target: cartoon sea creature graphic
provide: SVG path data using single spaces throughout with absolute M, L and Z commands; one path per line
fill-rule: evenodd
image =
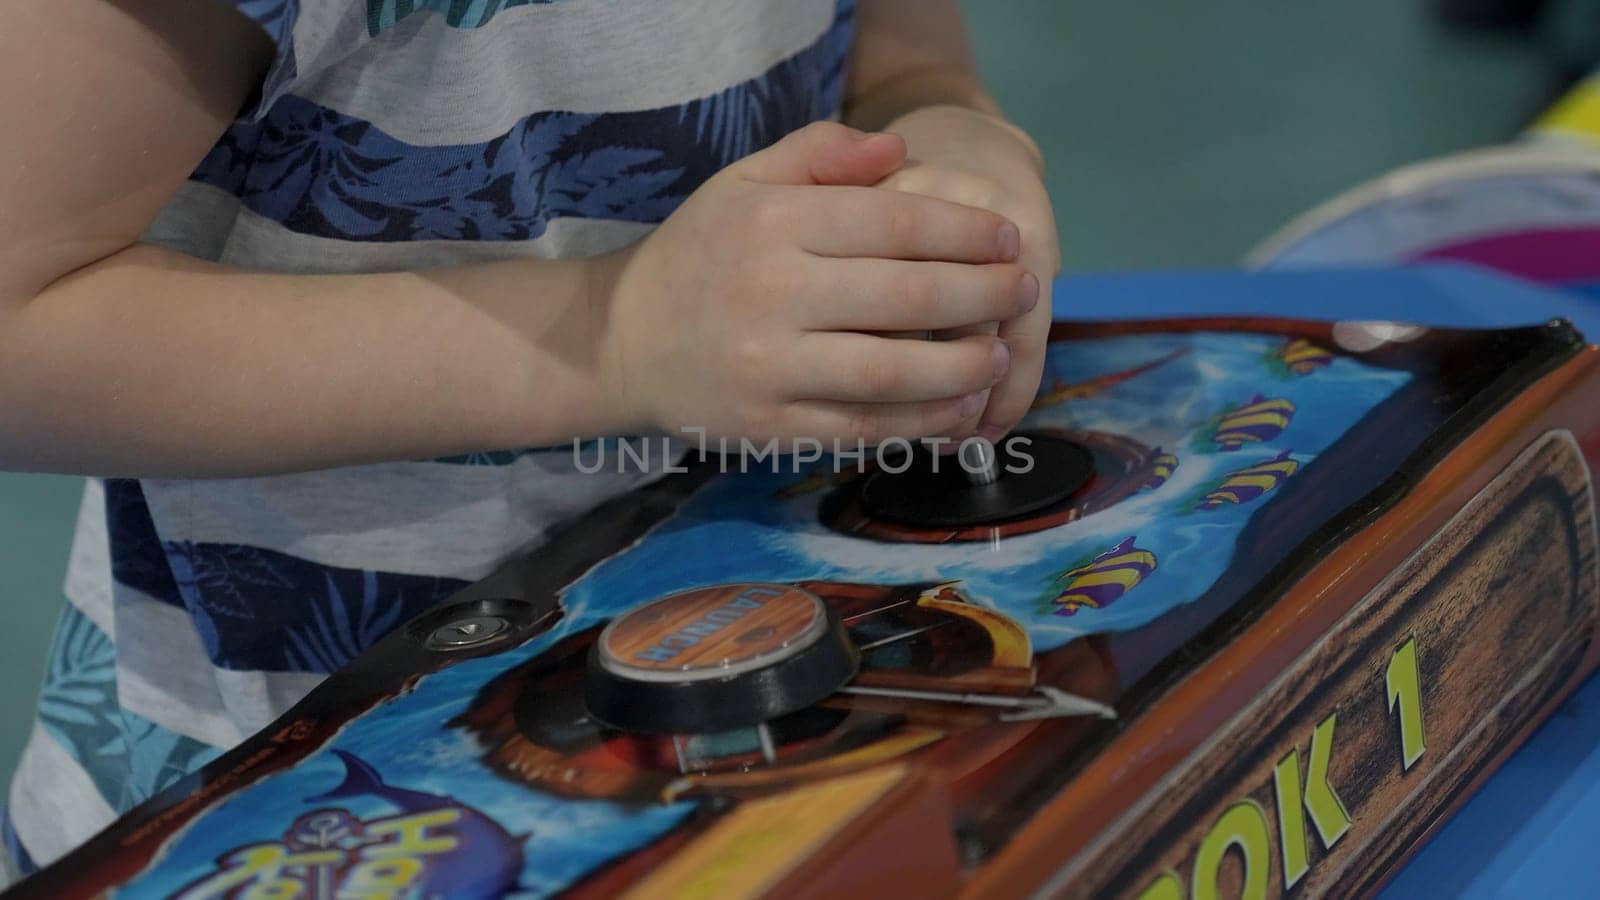
M 1175 455 L 1163 452 L 1159 446 L 1154 452 L 1150 465 L 1150 474 L 1142 486 L 1145 490 L 1154 490 L 1164 484 L 1179 466 L 1179 459 Z
M 1036 410 L 1064 402 L 1092 398 L 1115 386 L 1147 372 L 1151 371 L 1190 353 L 1190 348 L 1180 348 L 1154 360 L 1132 368 L 1095 377 L 1085 381 L 1069 384 L 1058 378 L 1053 379 L 1049 388 L 1038 395 L 1032 408 Z
M 1299 463 L 1290 457 L 1291 450 L 1285 450 L 1272 458 L 1230 473 L 1219 486 L 1207 493 L 1197 508 L 1201 510 L 1214 510 L 1226 504 L 1243 504 L 1252 502 L 1268 492 L 1274 490 L 1297 471 Z
M 1286 343 L 1273 353 L 1273 358 L 1279 362 L 1290 372 L 1296 375 L 1304 376 L 1332 364 L 1334 357 L 1330 352 L 1306 339 L 1294 339 Z
M 1258 393 L 1248 402 L 1222 415 L 1217 426 L 1213 439 L 1222 451 L 1235 451 L 1250 443 L 1260 443 L 1274 439 L 1288 426 L 1297 409 L 1292 402 L 1282 398 L 1268 398 Z
M 1135 546 L 1136 536 L 1129 536 L 1087 563 L 1062 573 L 1055 581 L 1066 583 L 1051 602 L 1056 607 L 1054 615 L 1071 616 L 1084 607 L 1102 609 L 1117 601 L 1156 570 L 1158 562 L 1154 552 Z
M 411 847 L 421 880 L 410 886 L 407 897 L 497 898 L 516 890 L 523 866 L 522 839 L 510 834 L 493 819 L 448 797 L 389 785 L 369 763 L 349 752 L 333 749 L 347 771 L 342 784 L 323 794 L 308 798 L 308 802 L 365 796 L 375 797 L 395 808 L 411 827 L 397 830 L 397 837 L 384 845 L 391 856 Z

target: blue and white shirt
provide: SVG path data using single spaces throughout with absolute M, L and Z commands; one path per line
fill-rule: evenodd
M 245 269 L 316 273 L 408 270 L 509 257 L 570 257 L 602 253 L 639 240 L 715 171 L 804 124 L 838 113 L 854 0 L 231 0 L 273 38 L 277 52 L 252 107 L 226 133 L 146 233 L 145 240 Z M 260 728 L 389 630 L 538 543 L 562 523 L 650 475 L 579 474 L 569 448 L 366 466 L 277 477 L 213 481 L 95 480 L 87 485 L 37 720 L 10 791 L 3 831 L 12 860 L 23 873 L 57 858 L 139 802 Z

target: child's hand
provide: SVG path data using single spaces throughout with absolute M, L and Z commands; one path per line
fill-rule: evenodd
M 936 106 L 918 110 L 892 121 L 885 130 L 907 139 L 910 161 L 883 181 L 880 186 L 990 210 L 1008 218 L 1022 230 L 1019 263 L 1036 278 L 1040 300 L 1029 312 L 999 319 L 998 335 L 1009 343 L 1013 362 L 1006 377 L 990 392 L 979 432 L 994 442 L 1016 425 L 1034 401 L 1043 368 L 1045 347 L 1052 316 L 1051 285 L 1061 266 L 1053 212 L 1041 178 L 1041 161 L 1034 146 L 1017 130 L 989 115 L 956 106 Z
M 599 371 L 602 389 L 618 420 L 630 428 L 705 428 L 709 436 L 767 438 L 877 443 L 887 438 L 970 434 L 979 422 L 987 391 L 1013 367 L 1004 342 L 980 333 L 941 343 L 868 334 L 967 328 L 991 321 L 1022 321 L 1038 299 L 1017 257 L 1017 228 L 1000 215 L 945 200 L 870 188 L 902 164 L 906 146 L 897 136 L 864 134 L 836 124 L 818 122 L 717 174 L 643 242 L 600 261 Z

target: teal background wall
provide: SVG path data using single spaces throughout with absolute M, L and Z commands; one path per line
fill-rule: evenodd
M 70 536 L 82 490 L 81 478 L 0 473 L 0 607 L 4 617 L 0 626 L 0 769 L 7 783 L 32 725 L 34 701 L 54 623 L 62 604 L 61 583 L 70 546 Z
M 1459 149 L 1500 141 L 1517 130 L 1549 97 L 1551 72 L 1537 40 L 1493 39 L 1442 32 L 1429 23 L 1422 0 L 1111 2 L 1084 0 L 967 0 L 965 4 L 984 72 L 1003 104 L 1044 146 L 1068 270 L 1227 265 L 1288 218 L 1340 189 L 1398 165 Z M 0 474 L 0 674 L 0 774 L 8 777 L 31 725 L 33 700 L 55 616 L 81 482 L 71 478 Z
M 1551 89 L 1541 41 L 1473 38 L 1434 27 L 1421 0 L 1102 2 L 1067 0 L 964 2 L 984 72 L 1005 108 L 1039 140 L 1045 154 L 1068 269 L 1142 268 L 1229 264 L 1292 216 L 1337 192 L 1400 164 L 1504 139 L 1523 125 Z

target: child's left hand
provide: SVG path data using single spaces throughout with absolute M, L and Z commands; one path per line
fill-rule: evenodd
M 1024 316 L 998 323 L 998 334 L 1011 346 L 1012 360 L 1008 375 L 991 389 L 978 433 L 997 443 L 1032 406 L 1042 374 L 1046 342 L 1052 318 L 1051 284 L 1061 267 L 1055 219 L 1042 179 L 1042 162 L 1035 147 L 1019 130 L 990 115 L 957 106 L 933 106 L 916 110 L 894 120 L 882 130 L 903 136 L 910 152 L 906 165 L 878 184 L 883 187 L 938 198 L 993 211 L 1016 223 L 1021 233 L 1019 261 L 1039 282 L 1040 302 Z

